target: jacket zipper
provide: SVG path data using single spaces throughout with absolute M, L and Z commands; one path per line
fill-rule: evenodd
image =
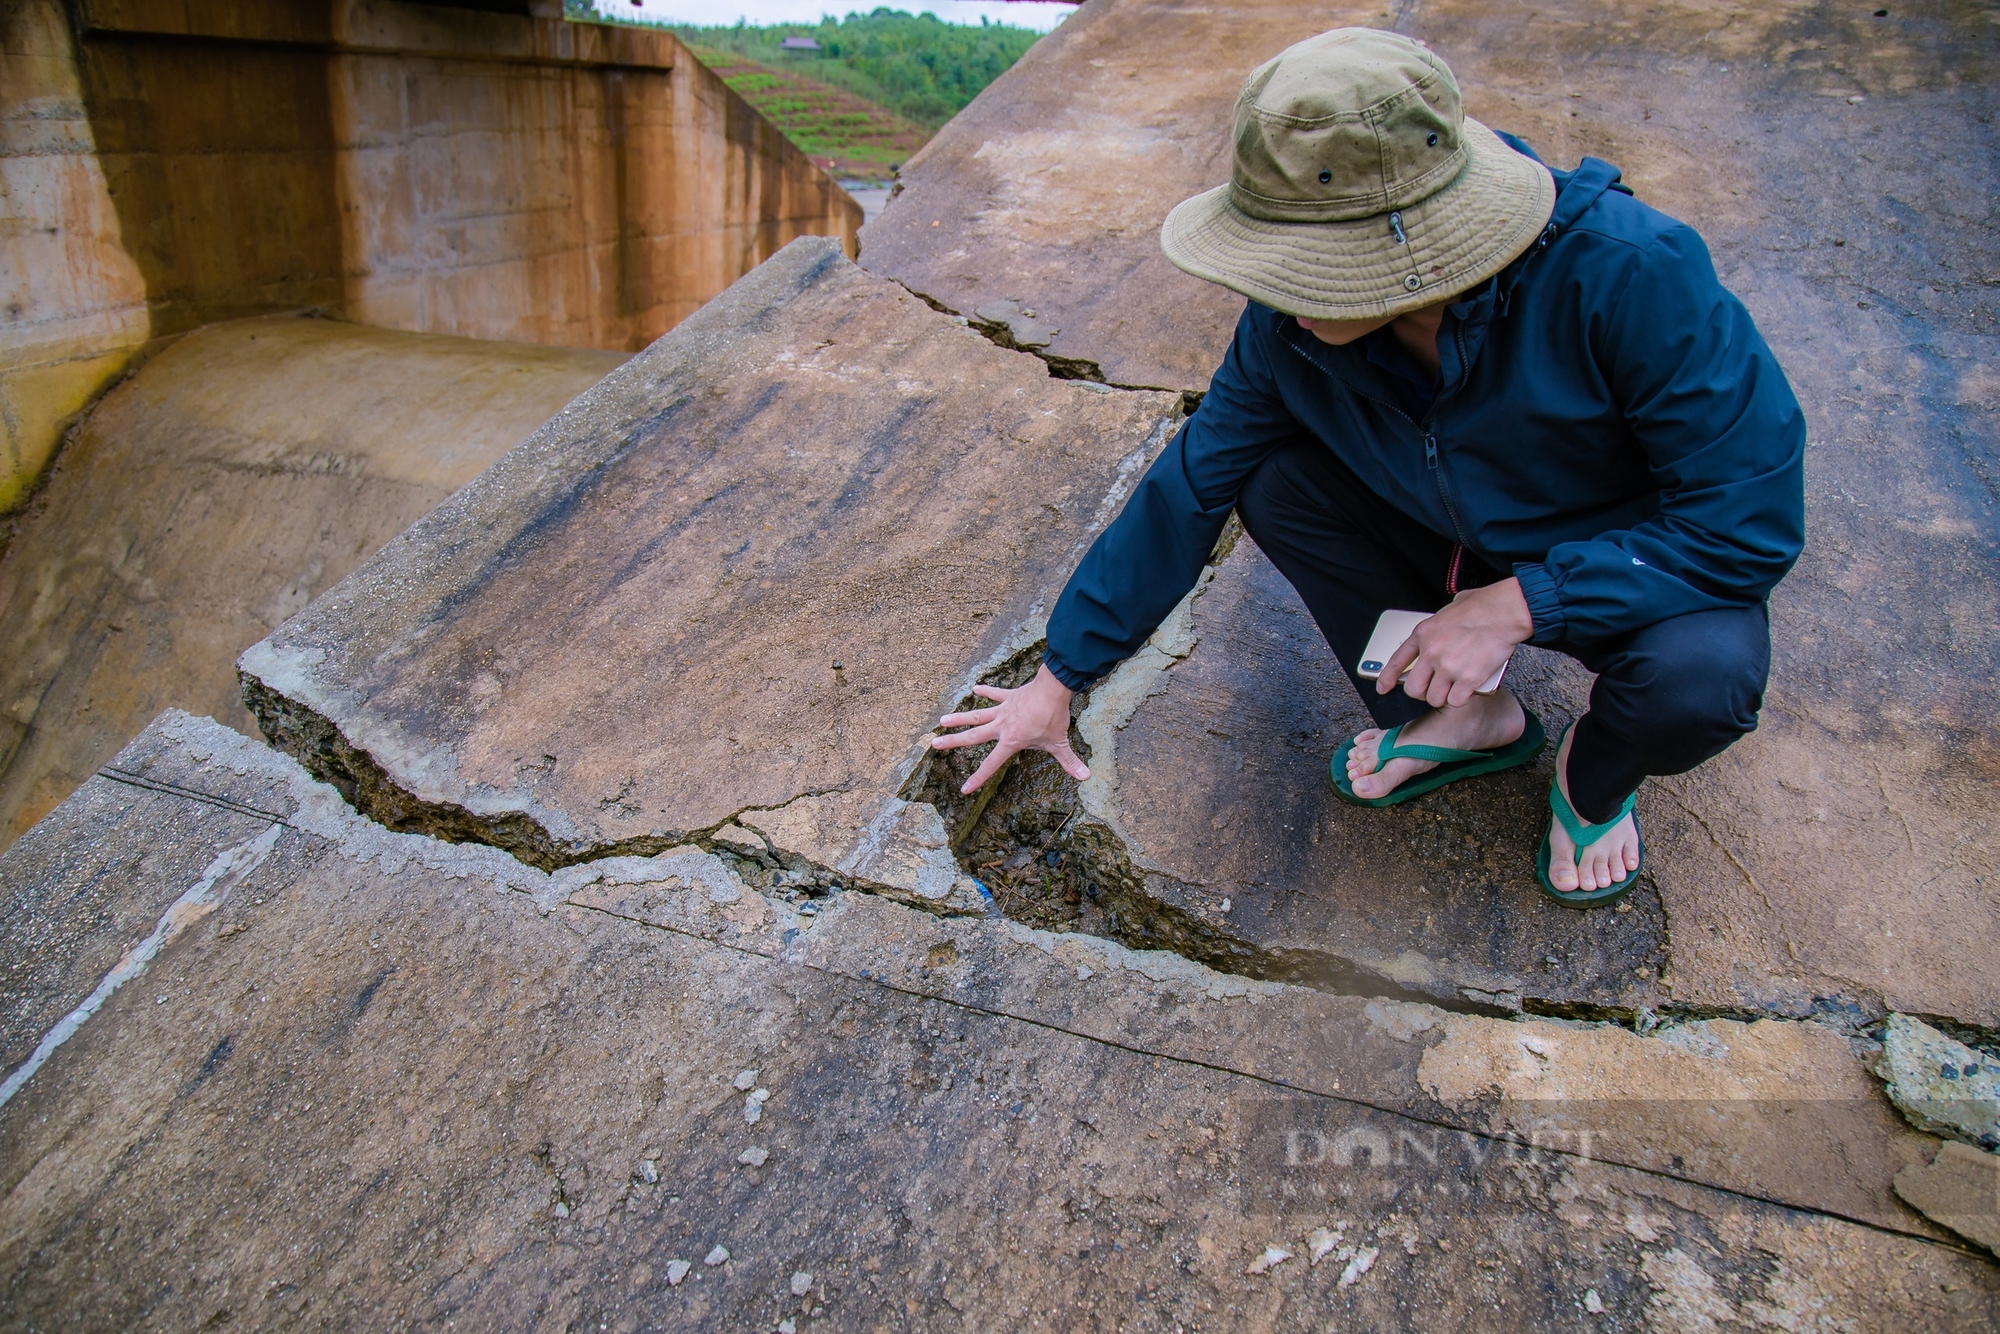
M 1426 414 L 1425 422 L 1420 422 L 1394 403 L 1368 393 L 1368 398 L 1400 416 L 1421 434 L 1425 450 L 1426 464 L 1436 483 L 1442 503 L 1451 522 L 1455 536 L 1461 546 L 1470 547 L 1470 542 L 1457 507 L 1448 490 L 1439 465 L 1437 437 L 1427 423 L 1434 418 L 1438 404 L 1434 402 L 1431 412 Z M 1462 328 L 1454 328 L 1453 335 L 1459 358 L 1461 381 L 1465 376 L 1465 353 Z M 1312 352 L 1296 347 L 1310 362 L 1318 363 Z
M 1433 431 L 1426 425 L 1419 428 L 1424 434 L 1427 464 L 1433 475 L 1442 501 L 1461 546 L 1469 546 L 1469 540 L 1456 505 L 1450 494 L 1441 470 L 1436 437 Z M 1454 343 L 1458 354 L 1461 383 L 1466 375 L 1466 358 L 1463 340 L 1463 328 L 1461 324 L 1453 329 Z M 1426 418 L 1427 422 L 1435 418 L 1436 403 Z
M 1426 453 L 1426 461 L 1438 488 L 1441 500 L 1452 523 L 1455 535 L 1462 546 L 1470 544 L 1457 508 L 1449 492 L 1439 464 L 1436 434 L 1422 427 L 1423 437 Z

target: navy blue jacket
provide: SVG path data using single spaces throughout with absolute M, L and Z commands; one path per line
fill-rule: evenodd
M 1778 363 L 1740 302 L 1721 286 L 1696 231 L 1633 199 L 1612 165 L 1587 157 L 1574 172 L 1555 172 L 1558 194 L 1550 226 L 1522 258 L 1448 307 L 1437 341 L 1442 370 L 1432 407 L 1415 417 L 1359 341 L 1330 347 L 1275 310 L 1250 302 L 1206 397 L 1072 575 L 1049 620 L 1047 664 L 1065 684 L 1080 690 L 1136 651 L 1196 581 L 1246 479 L 1276 447 L 1304 436 L 1322 442 L 1383 502 L 1519 579 L 1534 620 L 1533 644 L 1590 643 L 1685 613 L 1760 603 L 1791 567 L 1802 549 L 1804 417 Z

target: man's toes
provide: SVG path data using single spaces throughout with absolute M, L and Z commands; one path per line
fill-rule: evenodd
M 1371 798 L 1385 796 L 1396 788 L 1407 777 L 1415 765 L 1410 761 L 1392 760 L 1378 772 L 1367 774 L 1354 780 L 1353 786 L 1357 794 Z
M 1558 890 L 1571 891 L 1578 887 L 1577 873 L 1573 858 L 1573 850 L 1552 839 L 1549 878 Z

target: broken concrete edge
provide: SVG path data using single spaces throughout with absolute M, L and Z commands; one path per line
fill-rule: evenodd
M 891 280 L 936 312 L 955 319 L 1003 349 L 1031 355 L 1043 361 L 1051 378 L 1076 381 L 1110 391 L 1132 391 L 1178 393 L 1182 418 L 1192 415 L 1199 407 L 1207 391 L 1193 388 L 1108 382 L 1098 362 L 1047 352 L 1046 348 L 1060 330 L 1048 329 L 1031 317 L 1024 318 L 1018 302 L 1004 302 L 976 310 L 969 316 L 898 279 Z M 1016 309 L 1012 313 L 1001 308 L 1010 306 Z
M 105 777 L 214 803 L 326 840 L 342 855 L 393 876 L 412 866 L 530 897 L 545 915 L 590 886 L 679 883 L 703 890 L 715 903 L 734 903 L 747 894 L 763 900 L 787 929 L 801 925 L 797 905 L 763 890 L 812 887 L 836 897 L 842 889 L 861 892 L 940 915 L 987 917 L 984 907 L 951 897 L 962 889 L 937 810 L 929 805 L 864 794 L 813 794 L 772 810 L 750 809 L 706 834 L 702 843 L 688 842 L 645 856 L 617 854 L 544 871 L 495 846 L 389 829 L 354 809 L 336 787 L 319 780 L 293 757 L 208 719 L 170 708 L 154 723 L 158 733 L 194 761 L 275 785 L 289 800 L 291 812 L 269 811 L 210 794 L 155 782 L 114 760 Z M 1284 986 L 1218 973 L 1173 952 L 1135 950 L 1100 937 L 1042 932 L 1001 918 L 997 924 L 1012 940 L 1052 954 L 1058 945 L 1085 950 L 1107 970 L 1131 971 L 1156 982 L 1174 981 L 1218 999 L 1280 994 Z M 846 849 L 814 843 L 822 829 L 848 827 L 856 810 L 875 809 Z M 912 863 L 930 876 L 925 882 L 899 873 L 899 863 Z M 807 851 L 827 857 L 834 866 L 806 860 Z M 948 893 L 935 885 L 948 876 Z
M 984 915 L 988 901 L 974 881 L 959 875 L 946 850 L 943 823 L 933 808 L 866 793 L 808 793 L 776 809 L 745 808 L 705 828 L 644 836 L 604 846 L 557 842 L 530 811 L 476 812 L 453 803 L 421 800 L 396 783 L 368 752 L 350 742 L 332 722 L 243 671 L 244 700 L 275 751 L 336 792 L 360 819 L 399 837 L 436 839 L 453 846 L 486 848 L 520 866 L 524 874 L 573 879 L 572 871 L 615 861 L 654 858 L 691 847 L 731 862 L 742 878 L 761 887 L 795 888 L 808 894 L 852 887 L 932 911 Z M 829 808 L 852 818 L 846 841 L 822 827 Z M 749 847 L 741 835 L 752 830 L 759 843 Z

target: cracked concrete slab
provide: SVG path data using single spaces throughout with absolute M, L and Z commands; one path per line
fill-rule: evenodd
M 1598 1026 L 1486 1019 L 1211 974 L 1186 960 L 987 919 L 947 918 L 846 891 L 817 923 L 739 884 L 716 855 L 690 849 L 543 874 L 489 848 L 381 830 L 284 757 L 207 721 L 169 714 L 0 862 L 28 899 L 61 900 L 111 844 L 160 840 L 132 800 L 179 802 L 184 856 L 149 875 L 178 890 L 187 864 L 241 844 L 243 809 L 263 802 L 265 853 L 0 1106 L 0 1307 L 14 1323 L 460 1323 L 539 1327 L 732 1328 L 782 1321 L 873 1328 L 1356 1324 L 1377 1329 L 1570 1327 L 1601 1311 L 1624 1325 L 1681 1329 L 1690 1311 L 1752 1327 L 1985 1328 L 2000 1314 L 2000 1270 L 1951 1244 L 1874 1180 L 1881 1216 L 1831 1212 L 1852 1154 L 1811 1180 L 1800 1151 L 1788 1179 L 1820 1199 L 1778 1204 L 1755 1159 L 1633 1166 L 1524 1136 L 1496 1138 L 1482 1117 L 1517 1075 L 1505 1044 L 1541 1059 L 1571 1110 L 1607 1092 L 1606 1067 L 1697 1083 L 1680 1091 L 1746 1107 L 1775 1092 L 1871 1105 L 1904 1146 L 1930 1143 L 1898 1123 L 1845 1038 L 1815 1024 L 1706 1025 L 1672 1041 Z M 30 944 L 8 921 L 0 945 L 10 966 Z M 555 902 L 540 891 L 565 874 L 579 881 Z M 1291 1144 L 1333 1146 L 1291 1162 Z
M 234 658 L 626 358 L 624 353 L 547 347 L 364 327 L 330 319 L 283 316 L 214 324 L 172 342 L 111 391 L 78 426 L 35 502 L 13 522 L 0 562 L 0 847 L 19 835 L 106 761 L 165 706 L 191 708 L 254 733 L 234 671 Z
M 1995 248 L 1994 31 L 1976 9 L 1936 2 L 1837 12 L 1798 4 L 1726 11 L 1694 2 L 1613 13 L 1584 3 L 1435 3 L 1388 11 L 1259 2 L 1206 11 L 1146 0 L 1100 0 L 1049 37 L 905 167 L 903 192 L 863 234 L 864 263 L 961 312 L 1006 302 L 1035 311 L 1051 356 L 1098 364 L 1110 381 L 1203 389 L 1241 304 L 1172 270 L 1157 253 L 1158 222 L 1176 201 L 1227 178 L 1227 118 L 1241 74 L 1295 39 L 1343 22 L 1388 25 L 1430 42 L 1453 63 L 1474 116 L 1522 135 L 1559 166 L 1591 153 L 1619 164 L 1640 198 L 1696 225 L 1790 373 L 1809 418 L 1807 552 L 1773 599 L 1774 666 L 1760 731 L 1692 775 L 1650 783 L 1640 797 L 1653 867 L 1627 916 L 1579 921 L 1536 901 L 1528 886 L 1547 765 L 1386 812 L 1347 811 L 1324 792 L 1319 767 L 1363 715 L 1288 591 L 1248 552 L 1224 569 L 1206 598 L 1202 642 L 1138 711 L 1120 740 L 1121 825 L 1170 880 L 1157 895 L 1195 935 L 1229 903 L 1245 950 L 1305 950 L 1423 993 L 1557 1008 L 1670 1006 L 1692 1013 L 1822 1015 L 1851 1025 L 1899 1010 L 2000 1027 L 2000 763 L 1987 722 L 2000 710 L 1995 422 L 2000 310 L 1988 270 Z M 1557 725 L 1582 706 L 1582 676 L 1541 657 L 1521 678 Z
M 835 793 L 894 799 L 942 705 L 958 698 L 985 661 L 1014 649 L 1177 420 L 1178 399 L 1052 380 L 1039 360 L 1002 349 L 815 239 L 795 242 L 580 399 L 526 443 L 240 660 L 261 724 L 390 825 L 492 841 L 543 867 L 616 851 L 650 853 L 756 810 Z

